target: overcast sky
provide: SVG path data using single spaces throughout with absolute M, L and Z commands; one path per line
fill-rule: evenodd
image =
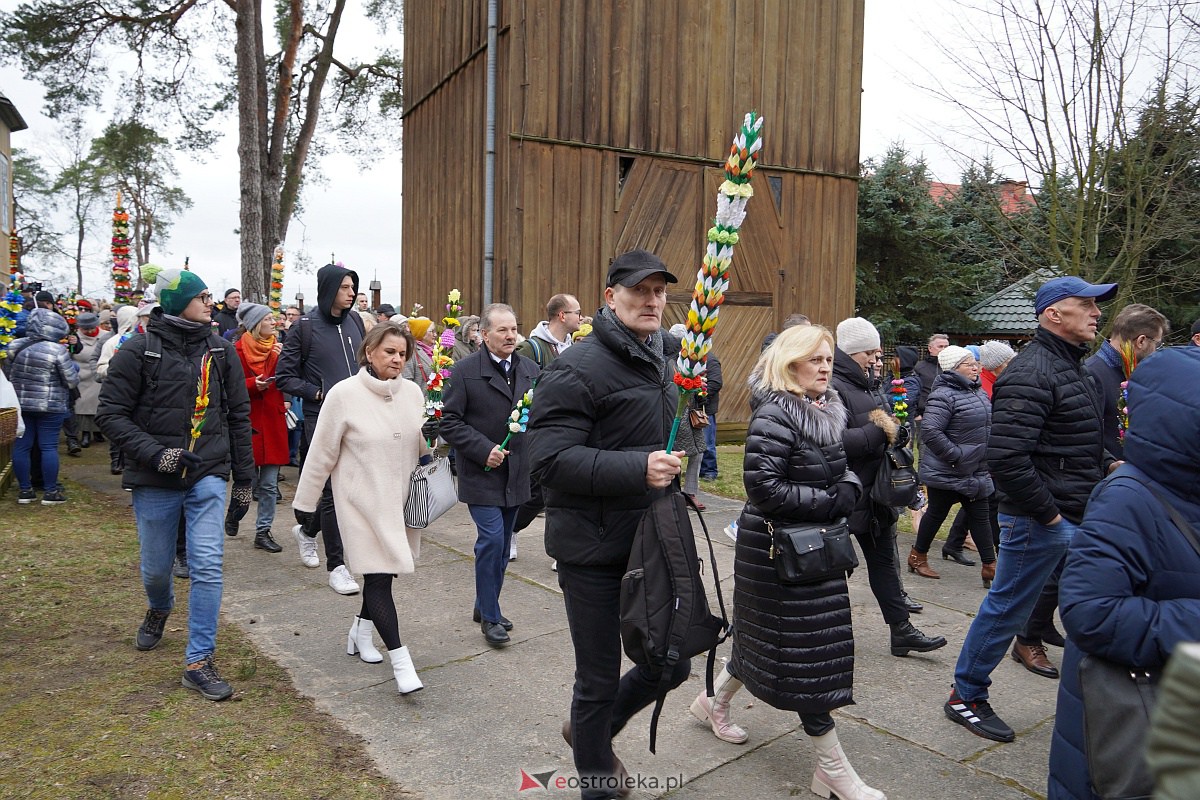
M 960 169 L 929 132 L 942 128 L 950 112 L 916 85 L 927 71 L 945 71 L 935 40 L 956 34 L 955 4 L 947 0 L 866 0 L 861 158 L 883 155 L 890 142 L 902 141 L 911 152 L 926 157 L 935 179 L 956 182 Z M 396 302 L 399 287 L 401 230 L 401 175 L 399 153 L 386 156 L 364 170 L 349 156 L 331 155 L 321 163 L 328 182 L 305 188 L 303 217 L 290 223 L 285 264 L 292 264 L 298 251 L 305 251 L 315 267 L 328 261 L 331 254 L 359 273 L 364 285 L 376 275 L 383 285 L 383 301 Z M 238 172 L 233 124 L 230 132 L 201 163 L 181 154 L 177 159 L 181 183 L 194 205 L 174 223 L 168 245 L 152 253 L 155 263 L 179 267 L 188 256 L 193 269 L 218 293 L 238 283 Z M 18 71 L 8 66 L 0 70 L 0 90 L 13 101 L 31 128 L 13 136 L 14 147 L 37 151 L 39 142 L 50 136 L 55 125 L 41 115 L 42 93 L 37 84 L 23 79 Z M 110 264 L 107 244 L 98 238 L 91 244 L 92 258 L 84 276 L 86 293 L 101 294 Z M 310 304 L 315 296 L 315 275 L 285 271 L 285 302 L 301 290 Z M 347 13 L 343 33 L 370 43 L 377 36 L 355 8 Z M 96 135 L 107 120 L 98 115 L 94 125 Z M 15 0 L 0 0 L 0 8 L 14 9 Z

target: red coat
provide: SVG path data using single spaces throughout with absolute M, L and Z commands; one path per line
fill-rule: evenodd
M 246 358 L 240 338 L 235 344 L 246 378 L 246 386 L 250 399 L 250 416 L 254 461 L 256 466 L 269 465 L 286 465 L 290 461 L 288 437 L 285 416 L 288 405 L 282 392 L 272 382 L 266 390 L 260 392 L 256 387 L 255 378 L 274 376 L 278 359 L 277 352 L 270 355 L 261 374 L 254 372 Z

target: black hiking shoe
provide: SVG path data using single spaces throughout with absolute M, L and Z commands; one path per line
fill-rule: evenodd
M 929 652 L 945 646 L 948 641 L 942 636 L 927 636 L 912 625 L 909 620 L 891 625 L 890 642 L 892 655 L 901 657 L 906 656 L 911 652 Z
M 190 664 L 183 672 L 181 683 L 184 687 L 197 691 L 206 699 L 218 701 L 228 698 L 233 692 L 231 686 L 219 677 L 211 656 L 207 656 L 201 661 Z
M 138 650 L 147 651 L 155 648 L 159 643 L 163 634 L 166 621 L 171 611 L 162 611 L 154 609 L 148 609 L 145 618 L 136 635 L 135 645 Z

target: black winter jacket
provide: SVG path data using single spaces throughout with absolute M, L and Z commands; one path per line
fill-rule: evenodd
M 847 412 L 836 392 L 830 390 L 824 410 L 800 398 L 757 386 L 751 378 L 753 414 L 748 429 L 743 477 L 748 499 L 739 518 L 734 570 L 734 671 L 754 696 L 777 708 L 805 713 L 821 713 L 852 703 L 854 637 L 845 577 L 802 586 L 780 584 L 770 555 L 771 539 L 766 524 L 769 518 L 773 525 L 832 521 L 835 501 L 828 488 L 840 483 L 838 491 L 862 491 L 853 472 L 848 471 L 842 440 Z
M 706 362 L 707 370 L 707 396 L 703 406 L 710 418 L 716 418 L 719 410 L 719 397 L 723 384 L 721 364 L 715 353 L 710 351 Z
M 675 412 L 677 393 L 672 377 L 680 342 L 662 331 L 659 347 L 663 362 L 657 362 L 646 345 L 638 340 L 604 307 L 595 315 L 593 332 L 557 357 L 540 376 L 533 401 L 528 442 L 533 478 L 542 485 L 547 511 L 545 535 L 547 554 L 565 563 L 580 565 L 622 565 L 628 562 L 634 534 L 647 506 L 674 488 L 650 489 L 646 483 L 647 455 L 665 447 Z
M 278 388 L 287 395 L 302 397 L 307 428 L 314 425 L 322 404 L 317 399 L 318 390 L 322 393 L 322 400 L 332 386 L 358 373 L 357 350 L 364 336 L 363 322 L 357 314 L 344 311 L 340 317 L 331 314 L 332 305 L 344 277 L 352 276 L 356 295 L 359 283 L 355 272 L 333 264 L 327 264 L 318 270 L 317 307 L 302 317 L 293 325 L 285 339 L 276 370 Z
M 248 485 L 255 475 L 249 414 L 250 404 L 240 360 L 234 347 L 208 328 L 183 328 L 157 308 L 152 311 L 148 327 L 162 341 L 160 358 L 146 355 L 148 336 L 140 333 L 128 339 L 114 355 L 101 389 L 96 421 L 103 433 L 120 447 L 126 460 L 122 483 L 125 488 L 148 486 L 172 489 L 187 489 L 202 477 L 213 476 L 229 479 Z M 186 476 L 157 473 L 153 463 L 165 448 L 188 448 L 202 357 L 212 354 L 210 405 L 193 452 L 202 458 L 201 466 L 187 470 Z
M 999 496 L 999 512 L 1012 515 L 1031 517 L 1041 524 L 1048 524 L 1058 514 L 1079 525 L 1089 495 L 1114 460 L 1103 449 L 1101 418 L 1102 401 L 1094 381 L 1081 364 L 1087 347 L 1074 345 L 1039 326 L 1033 340 L 1011 362 L 994 384 L 992 426 L 987 459 Z
M 484 346 L 455 365 L 453 374 L 446 384 L 441 434 L 457 452 L 458 496 L 463 503 L 507 507 L 519 506 L 531 498 L 527 449 L 527 434 L 515 433 L 505 447 L 510 453 L 498 467 L 485 471 L 486 462 L 493 448 L 503 442 L 508 433 L 509 416 L 519 399 L 532 388 L 539 371 L 535 361 L 512 354 L 510 368 L 513 372 L 513 383 L 509 384 Z
M 917 362 L 912 370 L 921 380 L 920 391 L 915 404 L 915 413 L 918 417 L 923 415 L 934 382 L 941 371 L 937 358 L 933 356 L 926 356 L 925 358 Z
M 869 419 L 870 412 L 877 409 L 888 410 L 887 401 L 853 359 L 840 349 L 835 348 L 833 386 L 840 396 L 846 408 L 847 418 L 843 442 L 849 468 L 855 473 L 863 487 L 872 486 L 888 443 L 887 434 Z M 873 502 L 869 490 L 864 492 L 849 519 L 851 531 L 857 535 L 872 535 L 892 525 L 898 517 L 894 509 Z
M 1104 447 L 1113 458 L 1122 458 L 1123 447 L 1119 432 L 1118 403 L 1121 393 L 1120 384 L 1125 380 L 1123 367 L 1109 362 L 1121 358 L 1109 342 L 1103 342 L 1099 351 L 1084 362 L 1084 367 L 1096 382 L 1101 395 L 1102 407 L 1102 422 Z
M 954 371 L 946 371 L 937 376 L 927 402 L 922 427 L 923 448 L 918 477 L 921 484 L 960 493 L 971 499 L 991 496 L 994 488 L 986 466 L 987 445 L 991 424 L 991 403 L 980 387 Z

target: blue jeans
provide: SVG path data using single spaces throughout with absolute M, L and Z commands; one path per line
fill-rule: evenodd
M 707 478 L 716 478 L 718 474 L 718 467 L 716 446 L 716 427 L 717 421 L 714 413 L 709 418 L 709 425 L 704 429 L 705 449 L 701 460 L 700 477 Z
M 57 449 L 60 429 L 67 414 L 60 412 L 21 411 L 25 427 L 24 434 L 16 440 L 13 453 L 13 468 L 21 491 L 32 491 L 31 459 L 30 455 L 36 441 L 40 453 L 43 484 L 45 491 L 54 491 L 58 484 L 59 460 Z
M 483 621 L 499 622 L 501 614 L 498 598 L 501 591 L 508 560 L 515 521 L 520 506 L 504 507 L 468 504 L 469 512 L 477 527 L 477 540 L 475 545 L 476 605 Z
M 189 490 L 153 487 L 134 487 L 132 494 L 140 544 L 141 573 L 150 608 L 162 611 L 172 610 L 174 603 L 172 567 L 176 552 L 176 541 L 181 510 L 185 518 L 188 561 L 191 578 L 189 588 L 189 633 L 185 663 L 194 663 L 214 653 L 218 619 L 223 587 L 223 517 L 226 495 L 226 481 L 220 477 L 210 476 L 199 479 Z
M 1029 517 L 1017 517 L 1001 513 L 999 517 L 1000 529 L 1000 548 L 995 579 L 967 633 L 955 669 L 955 684 L 960 698 L 969 702 L 987 700 L 991 673 L 1003 659 L 1013 638 L 1025 625 L 1046 581 L 1060 561 L 1077 529 L 1076 525 L 1064 519 L 1052 526 L 1039 524 Z
M 275 516 L 278 497 L 278 485 L 279 465 L 262 465 L 257 468 L 256 483 L 258 495 L 256 525 L 255 532 L 270 532 Z

